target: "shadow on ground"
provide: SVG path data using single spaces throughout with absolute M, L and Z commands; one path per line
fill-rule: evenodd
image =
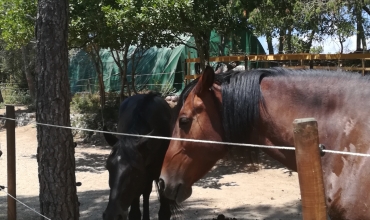
M 286 167 L 274 160 L 267 155 L 262 152 L 258 152 L 258 158 L 250 155 L 251 153 L 248 148 L 232 147 L 226 157 L 218 161 L 211 171 L 207 173 L 207 174 L 193 185 L 205 188 L 210 188 L 219 189 L 223 186 L 231 186 L 236 184 L 235 182 L 223 183 L 219 183 L 219 180 L 223 178 L 223 175 L 229 174 L 244 173 L 249 173 L 258 172 L 261 168 L 266 169 L 280 169 Z M 290 173 L 293 172 L 287 169 L 285 172 Z
M 95 143 L 97 144 L 94 144 L 84 143 L 84 141 L 80 139 L 75 140 L 77 144 L 76 148 L 76 152 L 78 149 L 79 153 L 77 158 L 76 156 L 76 171 L 79 172 L 85 172 L 100 173 L 105 171 L 106 170 L 105 166 L 107 158 L 111 149 L 111 147 L 106 144 L 104 140 L 100 139 L 103 137 L 100 137 Z M 106 153 L 101 152 L 91 153 L 91 149 L 104 150 Z
M 107 157 L 107 155 L 98 154 L 86 153 L 81 153 L 81 155 L 83 155 L 78 158 L 76 158 L 76 172 L 87 172 L 100 173 L 105 171 L 106 170 L 105 166 Z
M 286 204 L 286 208 L 278 208 L 264 205 L 244 206 L 237 207 L 227 210 L 227 213 L 216 213 L 214 209 L 198 207 L 213 203 L 209 200 L 193 200 L 183 202 L 183 212 L 182 217 L 176 219 L 185 219 L 187 220 L 194 219 L 201 220 L 199 219 L 207 220 L 216 219 L 219 214 L 223 214 L 228 218 L 236 218 L 237 220 L 244 219 L 256 219 L 275 220 L 280 219 L 289 220 L 301 219 L 301 207 L 296 205 L 292 208 L 292 204 Z M 101 190 L 97 191 L 93 191 L 79 192 L 78 195 L 80 203 L 80 220 L 100 220 L 103 212 L 107 204 L 109 191 L 107 190 Z M 17 220 L 27 220 L 40 219 L 36 213 L 20 204 L 17 202 Z M 37 196 L 27 197 L 18 196 L 18 199 L 29 206 L 39 212 L 39 199 Z M 3 220 L 7 219 L 7 207 L 6 198 L 1 191 L 0 194 L 0 219 Z M 159 202 L 153 199 L 150 204 L 151 214 L 151 219 L 153 220 L 158 219 L 156 212 L 157 213 L 159 206 Z

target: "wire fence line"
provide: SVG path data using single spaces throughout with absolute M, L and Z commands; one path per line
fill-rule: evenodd
M 259 145 L 239 143 L 227 142 L 204 140 L 191 139 L 183 138 L 178 138 L 158 136 L 146 135 L 133 134 L 125 133 L 112 132 L 97 130 L 82 128 L 64 126 L 58 125 L 54 125 L 43 123 L 35 122 L 31 122 L 31 124 L 46 126 L 67 129 L 85 131 L 101 133 L 105 133 L 109 134 L 126 136 L 146 138 L 159 139 L 182 141 L 201 143 L 215 144 L 235 146 L 250 147 L 261 148 L 265 148 L 285 150 L 295 150 L 295 147 L 279 146 Z M 328 153 L 347 155 L 355 156 L 370 157 L 370 154 L 350 152 L 340 151 L 328 150 L 324 149 L 321 151 Z M 24 206 L 37 214 L 42 217 L 48 220 L 52 220 L 51 219 L 43 215 L 11 195 L 3 189 L 6 187 L 0 187 L 0 191 L 2 191 L 15 200 Z M 18 119 L 9 118 L 5 117 L 0 117 L 0 119 L 18 121 Z
M 149 76 L 162 75 L 168 75 L 180 73 L 184 73 L 184 71 L 176 71 L 178 72 L 168 73 L 161 73 L 147 74 L 137 74 L 133 77 Z
M 159 83 L 157 84 L 137 84 L 137 86 L 150 86 L 155 85 L 153 86 L 166 85 L 170 85 L 167 83 Z M 99 87 L 99 85 L 92 84 L 90 85 L 75 85 L 75 87 L 87 87 L 85 86 Z M 171 83 L 174 85 L 179 85 L 184 83 Z
M 1 90 L 5 90 L 20 91 L 27 91 L 30 89 L 24 88 L 19 88 L 5 87 L 0 87 Z
M 14 197 L 6 191 L 5 190 L 6 187 L 2 186 L 0 186 L 0 191 L 4 192 L 6 194 L 13 199 L 24 206 L 38 215 L 48 220 L 52 220 L 51 219 L 45 216 L 38 212 L 33 208 L 32 208 L 24 203 L 22 202 L 18 199 Z
M 100 133 L 104 133 L 122 136 L 139 137 L 143 138 L 162 139 L 167 140 L 182 141 L 199 143 L 216 144 L 220 145 L 239 146 L 243 147 L 266 148 L 273 149 L 288 150 L 295 150 L 295 147 L 287 146 L 279 146 L 261 145 L 241 143 L 227 142 L 215 141 L 207 140 L 203 140 L 184 138 L 179 138 L 159 136 L 145 135 L 134 134 L 104 131 L 84 128 L 73 127 L 49 124 L 37 122 L 29 122 L 32 124 L 53 127 L 67 129 L 84 131 Z M 347 155 L 355 156 L 370 157 L 370 154 L 342 151 L 330 150 L 324 149 L 321 151 L 328 153 Z M 18 121 L 18 119 L 9 118 L 5 117 L 0 117 L 2 119 Z

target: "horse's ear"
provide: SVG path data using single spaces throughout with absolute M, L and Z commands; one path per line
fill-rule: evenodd
M 214 83 L 215 73 L 212 67 L 208 66 L 207 65 L 197 84 L 194 90 L 195 92 L 195 94 L 199 95 L 207 90 L 212 87 L 213 83 Z

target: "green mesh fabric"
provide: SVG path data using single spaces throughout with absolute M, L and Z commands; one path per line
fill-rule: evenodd
M 135 81 L 136 88 L 139 90 L 144 89 L 157 91 L 163 94 L 180 94 L 184 86 L 184 77 L 187 66 L 184 59 L 198 57 L 196 50 L 190 47 L 195 47 L 194 37 L 182 37 L 188 46 L 182 45 L 171 48 L 161 48 L 153 47 L 146 51 L 140 61 L 136 68 Z M 85 51 L 81 50 L 70 55 L 69 70 L 69 75 L 71 90 L 72 94 L 79 92 L 87 92 L 94 93 L 98 91 L 98 79 L 94 64 L 88 55 Z M 210 38 L 210 56 L 221 56 L 230 55 L 231 51 L 237 52 L 237 54 L 265 54 L 263 47 L 255 36 L 250 32 L 244 31 L 240 31 L 235 33 L 232 38 L 222 39 L 216 32 L 212 32 Z M 103 65 L 103 78 L 106 92 L 117 92 L 121 90 L 119 69 L 115 63 L 110 51 L 107 49 L 101 49 L 100 54 Z M 127 68 L 127 77 L 129 82 L 131 82 L 131 75 L 133 63 L 130 58 Z M 194 63 L 190 63 L 190 68 L 187 73 L 195 74 Z M 129 53 L 128 58 L 134 52 L 135 46 L 129 47 Z M 215 67 L 217 63 L 210 63 Z M 120 60 L 122 60 L 122 54 L 120 54 Z

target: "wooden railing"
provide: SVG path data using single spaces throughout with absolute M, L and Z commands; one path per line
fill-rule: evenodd
M 304 53 L 300 54 L 287 54 L 265 55 L 252 55 L 230 56 L 210 57 L 209 62 L 219 62 L 242 61 L 279 61 L 300 60 L 355 60 L 357 59 L 362 60 L 362 59 L 366 60 L 370 60 L 370 53 L 364 53 L 342 54 L 311 54 Z M 187 63 L 192 62 L 200 62 L 200 58 L 193 58 L 189 59 L 185 59 Z
M 361 71 L 364 76 L 366 71 L 370 71 L 370 66 L 366 68 L 365 64 L 366 60 L 370 60 L 370 53 L 363 53 L 341 54 L 316 54 L 303 53 L 299 54 L 287 54 L 265 55 L 246 55 L 230 56 L 210 57 L 209 62 L 221 62 L 242 61 L 246 62 L 247 61 L 268 61 L 300 61 L 300 65 L 282 65 L 286 68 L 297 69 L 316 69 L 337 70 L 339 69 L 347 71 Z M 344 61 L 349 60 L 361 60 L 361 66 L 343 66 L 339 65 L 335 66 L 316 66 L 311 62 L 316 60 L 327 61 L 334 60 L 338 61 L 338 64 Z M 199 74 L 193 75 L 187 73 L 184 77 L 185 83 L 189 80 L 195 79 L 199 77 Z M 200 62 L 200 58 L 191 58 L 184 60 L 187 64 L 188 71 L 190 68 L 189 64 L 193 62 Z M 310 65 L 304 65 L 304 61 L 311 61 Z

